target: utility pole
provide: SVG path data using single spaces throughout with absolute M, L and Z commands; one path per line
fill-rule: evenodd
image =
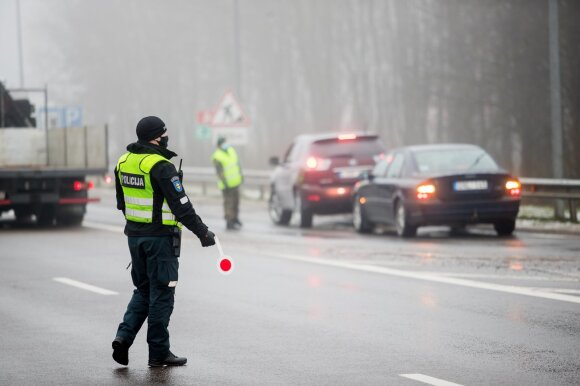
M 562 121 L 561 88 L 560 65 L 559 32 L 559 13 L 558 0 L 549 0 L 549 43 L 550 65 L 550 83 L 551 105 L 551 122 L 552 168 L 553 178 L 563 178 L 563 144 Z M 564 218 L 563 202 L 557 202 L 556 209 L 556 217 L 560 218 Z
M 22 36 L 21 19 L 20 0 L 16 0 L 17 26 L 18 53 L 19 59 L 19 71 L 20 83 L 19 87 L 24 89 L 24 80 L 23 59 Z
M 236 93 L 238 98 L 242 99 L 241 81 L 241 77 L 240 38 L 240 33 L 239 0 L 233 0 L 234 10 L 233 31 L 234 29 L 234 49 L 235 81 Z

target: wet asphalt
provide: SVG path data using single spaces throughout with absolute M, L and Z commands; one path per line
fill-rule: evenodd
M 194 236 L 188 233 L 184 238 L 175 308 L 170 325 L 172 352 L 189 358 L 187 367 L 148 369 L 146 332 L 143 328 L 130 352 L 129 367 L 117 365 L 112 359 L 110 345 L 131 293 L 127 243 L 121 231 L 123 220 L 112 208 L 112 195 L 104 193 L 102 202 L 91 207 L 82 228 L 40 229 L 32 225 L 17 226 L 9 219 L 0 220 L 0 385 L 139 385 L 143 384 L 200 385 L 421 385 L 400 374 L 420 374 L 463 385 L 580 385 L 580 303 L 573 301 L 580 295 L 580 245 L 576 235 L 518 232 L 514 238 L 499 239 L 487 228 L 478 228 L 457 236 L 442 228 L 426 229 L 414 240 L 400 240 L 387 231 L 365 236 L 355 234 L 344 215 L 315 220 L 314 229 L 305 231 L 294 226 L 280 228 L 270 225 L 263 202 L 245 201 L 242 209 L 243 231 L 225 233 L 218 198 L 195 198 L 196 209 L 221 239 L 225 252 L 235 261 L 232 275 L 219 273 L 217 248 L 201 248 Z M 389 272 L 420 273 L 497 285 L 500 291 L 402 276 Z M 68 278 L 117 293 L 105 295 L 58 282 L 54 278 Z M 561 300 L 533 296 L 535 292 L 567 295 Z M 527 288 L 532 295 L 514 294 L 501 288 Z

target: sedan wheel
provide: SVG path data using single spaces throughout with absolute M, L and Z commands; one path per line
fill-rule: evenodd
M 358 195 L 355 199 L 353 206 L 353 225 L 356 231 L 360 233 L 370 233 L 374 227 L 372 223 L 368 220 L 364 214 L 364 211 L 359 201 Z
M 279 196 L 273 189 L 269 201 L 268 210 L 270 217 L 275 224 L 280 225 L 288 225 L 291 219 L 292 211 L 283 208 Z
M 505 220 L 494 223 L 494 227 L 498 235 L 498 236 L 503 237 L 511 236 L 515 229 L 515 220 Z
M 403 203 L 397 201 L 396 208 L 396 226 L 397 234 L 402 237 L 414 237 L 417 232 L 417 227 L 408 225 L 407 221 L 407 217 L 406 210 Z

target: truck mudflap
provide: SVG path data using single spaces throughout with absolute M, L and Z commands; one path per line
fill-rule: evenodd
M 100 202 L 100 198 L 60 198 L 55 204 L 62 205 L 84 204 L 91 203 Z M 4 199 L 6 200 L 0 200 L 0 206 L 11 206 L 17 204 L 23 204 L 23 200 L 16 203 L 11 200 Z
M 100 202 L 100 198 L 63 198 L 59 199 L 58 204 L 62 205 L 79 204 L 83 204 L 96 202 Z

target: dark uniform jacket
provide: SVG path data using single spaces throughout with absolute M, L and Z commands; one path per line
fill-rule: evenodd
M 150 175 L 154 194 L 153 223 L 140 223 L 127 220 L 124 233 L 128 236 L 159 236 L 172 235 L 172 227 L 161 223 L 161 206 L 164 198 L 178 221 L 194 233 L 200 239 L 207 234 L 208 228 L 196 213 L 183 188 L 178 192 L 171 180 L 179 174 L 171 162 L 158 162 L 151 170 Z M 139 141 L 126 146 L 129 152 L 137 154 L 158 154 L 168 159 L 174 158 L 177 154 L 163 147 L 146 142 Z M 117 208 L 125 213 L 125 205 L 124 196 L 117 169 L 115 167 L 115 175 Z

